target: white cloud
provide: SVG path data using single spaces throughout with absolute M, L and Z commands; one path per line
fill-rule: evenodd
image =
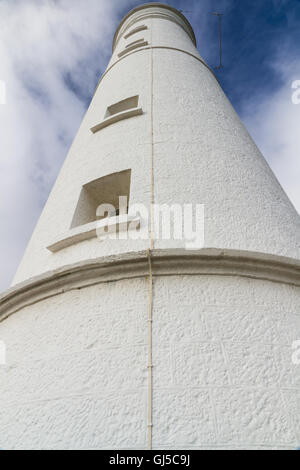
M 300 106 L 293 103 L 292 96 L 295 91 L 292 87 L 293 80 L 300 80 L 300 62 L 299 57 L 294 58 L 293 49 L 287 45 L 281 45 L 280 53 L 273 60 L 272 65 L 281 78 L 282 86 L 273 92 L 271 90 L 263 97 L 249 97 L 249 103 L 245 106 L 242 117 L 248 129 L 273 170 L 278 179 L 294 205 L 296 209 L 300 212 L 300 162 L 299 156 L 300 142 Z
M 101 70 L 105 68 L 111 49 L 112 34 L 121 8 L 128 4 L 128 0 L 42 0 L 1 0 L 0 5 L 0 79 L 6 83 L 6 104 L 0 104 L 0 173 L 1 177 L 0 194 L 0 291 L 9 285 L 45 201 L 85 111 L 86 105 L 83 99 L 91 94 Z M 70 76 L 72 85 L 76 89 L 75 93 L 70 90 Z

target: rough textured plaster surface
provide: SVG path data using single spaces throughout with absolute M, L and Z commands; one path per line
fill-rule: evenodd
M 300 368 L 291 362 L 291 342 L 300 337 L 300 296 L 298 288 L 265 281 L 233 277 L 209 276 L 170 276 L 156 278 L 154 284 L 153 333 L 153 407 L 153 444 L 155 448 L 220 448 L 296 448 L 300 441 Z M 62 294 L 28 307 L 0 323 L 0 336 L 7 344 L 7 365 L 0 367 L 0 397 L 1 449 L 32 448 L 146 448 L 147 327 L 148 283 L 146 279 L 112 282 Z
M 300 289 L 291 285 L 234 276 L 190 275 L 155 277 L 153 307 L 153 442 L 154 448 L 240 448 L 277 449 L 294 448 L 300 444 L 300 366 L 292 365 L 292 341 L 300 338 Z M 24 308 L 0 323 L 0 338 L 7 344 L 7 366 L 0 366 L 0 449 L 146 448 L 147 414 L 147 324 L 149 285 L 147 278 L 141 278 L 100 284 L 63 293 Z M 153 49 L 154 186 L 156 203 L 205 203 L 206 246 L 257 251 L 299 258 L 299 218 L 209 70 L 202 62 L 188 34 L 176 23 L 164 18 L 141 18 L 135 25 L 147 24 L 142 37 L 158 49 Z M 151 97 L 150 74 L 150 49 L 143 49 L 118 60 L 117 56 L 127 43 L 121 38 L 116 47 L 107 71 L 100 84 L 37 226 L 15 279 L 15 283 L 66 265 L 107 255 L 146 250 L 148 242 L 124 241 L 100 243 L 96 240 L 85 241 L 53 254 L 45 248 L 59 235 L 69 229 L 82 185 L 107 174 L 132 168 L 131 201 L 150 205 L 150 107 Z M 93 135 L 89 129 L 102 121 L 107 107 L 111 104 L 137 94 L 145 114 L 112 125 Z M 156 241 L 156 247 L 166 247 L 166 242 Z
M 137 240 L 108 240 L 102 243 L 97 239 L 82 242 L 53 254 L 45 248 L 69 230 L 83 184 L 103 176 L 131 168 L 130 204 L 140 203 L 149 208 L 151 197 L 150 157 L 151 153 L 151 97 L 153 92 L 154 199 L 156 203 L 189 203 L 205 205 L 205 247 L 249 250 L 300 258 L 300 218 L 224 94 L 212 72 L 200 60 L 200 56 L 189 36 L 179 25 L 166 19 L 149 17 L 140 19 L 134 25 L 146 24 L 148 28 L 142 35 L 155 50 L 142 48 L 117 60 L 117 55 L 132 39 L 120 38 L 115 49 L 107 72 L 102 79 L 84 119 L 29 244 L 14 281 L 15 284 L 43 272 L 76 262 L 107 255 L 147 249 L 150 241 Z M 89 129 L 103 121 L 107 107 L 119 101 L 135 95 L 139 95 L 139 104 L 144 114 L 111 125 L 94 134 Z M 161 240 L 156 243 L 156 248 L 185 247 L 184 241 Z M 153 52 L 153 90 L 151 86 L 151 56 Z
M 154 356 L 154 446 L 162 448 L 215 447 L 240 448 L 262 447 L 266 448 L 281 447 L 295 448 L 300 441 L 299 414 L 300 368 L 291 362 L 291 342 L 300 336 L 300 289 L 269 282 L 230 277 L 208 276 L 182 276 L 161 278 L 155 282 L 153 326 Z

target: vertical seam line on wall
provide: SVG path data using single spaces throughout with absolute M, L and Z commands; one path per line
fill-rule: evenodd
M 150 250 L 153 250 L 154 246 L 154 219 L 153 215 L 154 193 L 154 146 L 153 111 L 153 68 L 153 48 L 151 48 L 150 53 L 150 150 L 151 154 L 150 159 L 150 179 L 151 177 L 150 186 L 151 195 L 150 214 Z M 153 26 L 153 22 L 151 25 L 151 45 L 152 43 L 152 38 L 153 32 L 152 30 Z
M 153 317 L 152 319 L 153 305 L 153 281 L 152 268 L 151 251 L 154 247 L 154 235 L 153 231 L 154 227 L 153 215 L 154 193 L 154 149 L 153 126 L 153 50 L 151 47 L 150 52 L 150 189 L 151 193 L 150 210 L 150 224 L 149 229 L 150 243 L 150 247 L 147 252 L 149 271 L 149 304 L 147 324 L 148 336 L 148 363 L 147 367 L 148 371 L 148 407 L 147 420 L 148 442 L 148 450 L 152 449 L 152 429 L 153 425 L 152 420 L 153 411 L 152 407 L 153 403 L 153 375 L 152 368 L 153 370 L 152 357 L 152 325 Z M 153 34 L 153 20 L 151 20 L 150 37 L 151 44 L 152 44 Z
M 148 411 L 147 415 L 148 443 L 148 449 L 152 449 L 152 397 L 153 388 L 152 381 L 152 370 L 153 366 L 152 361 L 152 316 L 153 294 L 153 283 L 152 268 L 151 251 L 149 248 L 147 251 L 148 258 L 149 274 L 149 302 L 148 317 L 147 321 L 148 325 L 148 363 L 147 367 L 148 371 Z

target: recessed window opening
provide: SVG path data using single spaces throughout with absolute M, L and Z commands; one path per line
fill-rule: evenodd
M 139 96 L 137 95 L 136 95 L 120 101 L 108 107 L 106 111 L 105 118 L 107 118 L 116 114 L 123 112 L 127 110 L 133 109 L 138 107 Z
M 83 225 L 112 216 L 117 216 L 120 214 L 119 201 L 119 197 L 123 196 L 127 198 L 127 204 L 129 204 L 130 191 L 131 169 L 111 174 L 110 174 L 85 184 L 82 188 L 72 221 L 71 228 L 77 227 Z M 97 217 L 97 208 L 102 204 L 111 204 L 115 209 L 115 213 L 106 213 L 101 217 Z
M 125 48 L 128 48 L 134 45 L 139 43 L 144 42 L 144 38 L 140 39 L 139 39 L 130 43 L 131 44 L 126 45 Z
M 125 99 L 111 105 L 107 109 L 104 118 L 101 122 L 92 127 L 91 130 L 94 134 L 100 130 L 114 123 L 118 122 L 122 120 L 141 115 L 144 113 L 141 107 L 138 107 L 139 101 L 139 95 L 136 95 Z
M 124 56 L 124 55 L 137 49 L 141 47 L 146 46 L 148 45 L 148 41 L 144 41 L 131 45 L 127 47 L 122 51 L 118 54 L 119 59 L 120 58 Z
M 148 28 L 146 25 L 143 25 L 139 26 L 135 28 L 126 34 L 124 37 L 126 39 L 131 36 L 138 32 L 145 30 L 149 29 Z

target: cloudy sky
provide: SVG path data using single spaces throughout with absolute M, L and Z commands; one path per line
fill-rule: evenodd
M 0 291 L 8 287 L 80 123 L 99 79 L 106 67 L 111 53 L 111 44 L 114 31 L 122 17 L 131 8 L 143 2 L 126 0 L 0 0 L 0 94 L 2 82 L 6 83 L 6 103 L 0 105 Z M 196 33 L 199 51 L 212 68 L 218 65 L 218 39 L 217 18 L 210 13 L 216 11 L 224 13 L 223 26 L 224 68 L 216 73 L 224 89 L 298 211 L 300 211 L 300 144 L 300 106 L 292 103 L 292 82 L 300 79 L 300 2 L 295 0 L 265 0 L 257 2 L 250 0 L 173 0 L 168 3 L 182 10 L 190 21 Z

